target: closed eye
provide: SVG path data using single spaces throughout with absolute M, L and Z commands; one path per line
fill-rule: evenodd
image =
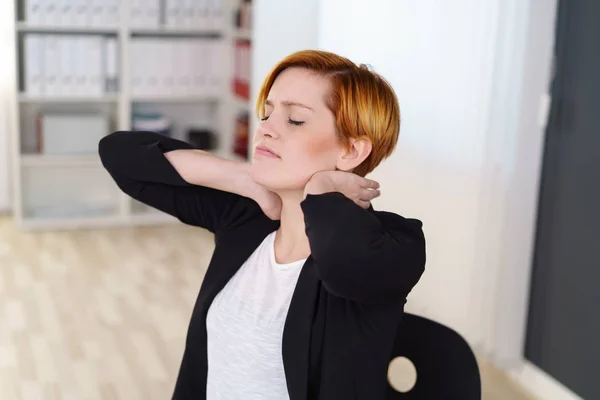
M 296 121 L 289 118 L 288 119 L 288 123 L 289 123 L 296 126 L 300 126 L 304 124 L 304 121 Z
M 300 126 L 304 124 L 305 122 L 306 121 L 301 121 L 293 120 L 290 118 L 288 118 L 288 123 L 295 126 Z M 263 116 L 265 117 L 261 118 L 261 121 L 265 121 L 268 120 L 269 116 Z

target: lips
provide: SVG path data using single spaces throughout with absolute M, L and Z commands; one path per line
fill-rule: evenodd
M 273 150 L 267 146 L 263 145 L 261 145 L 256 147 L 255 151 L 255 155 L 258 155 L 270 158 L 280 158 L 279 154 L 278 154 Z

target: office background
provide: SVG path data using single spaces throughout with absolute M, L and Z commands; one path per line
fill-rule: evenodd
M 133 120 L 170 127 L 174 135 L 187 139 L 190 131 L 216 138 L 220 154 L 230 157 L 244 157 L 236 145 L 257 123 L 251 113 L 253 100 L 266 73 L 281 57 L 302 48 L 321 48 L 338 52 L 357 62 L 367 63 L 388 78 L 398 93 L 404 118 L 398 151 L 372 175 L 382 184 L 383 194 L 374 206 L 421 218 L 428 236 L 428 267 L 423 279 L 408 300 L 408 310 L 445 323 L 463 334 L 480 355 L 541 399 L 577 399 L 590 390 L 585 382 L 575 382 L 525 354 L 536 243 L 545 144 L 553 103 L 552 85 L 561 2 L 556 0 L 420 1 L 375 0 L 369 3 L 356 0 L 254 0 L 246 24 L 231 16 L 239 11 L 240 2 L 223 2 L 223 20 L 195 33 L 194 20 L 180 20 L 175 8 L 158 7 L 152 20 L 131 21 L 132 7 L 143 4 L 132 0 L 120 2 L 119 15 L 129 16 L 114 28 L 81 26 L 67 30 L 87 33 L 80 40 L 98 40 L 104 54 L 102 71 L 109 72 L 94 90 L 95 101 L 68 100 L 84 111 L 103 110 L 111 126 L 128 127 Z M 73 186 L 80 187 L 81 170 L 66 165 L 75 160 L 47 159 L 53 166 L 32 155 L 42 151 L 35 143 L 34 129 L 13 129 L 27 124 L 26 112 L 38 113 L 41 102 L 23 90 L 11 67 L 28 55 L 20 36 L 48 34 L 41 21 L 31 25 L 20 17 L 24 5 L 17 3 L 16 20 L 10 3 L 1 10 L 2 57 L 13 61 L 2 64 L 0 146 L 0 210 L 19 211 L 26 226 L 36 215 L 37 199 L 59 183 L 52 177 L 73 175 L 72 183 L 59 193 L 70 199 L 104 199 L 117 218 L 96 217 L 87 220 L 99 226 L 164 224 L 170 229 L 169 221 L 120 196 L 100 174 L 97 178 L 106 189 L 91 197 L 87 191 L 68 192 Z M 179 91 L 168 83 L 174 72 L 210 71 L 218 76 L 215 88 L 182 84 Z M 222 45 L 211 49 L 221 55 L 209 62 L 204 58 L 188 60 L 190 68 L 179 70 L 168 63 L 195 44 L 202 53 L 216 42 Z M 87 224 L 85 213 L 70 223 L 64 214 L 48 223 L 35 218 L 29 226 L 53 229 Z M 136 79 L 166 78 L 163 86 L 136 88 Z M 135 59 L 154 60 L 157 70 L 137 69 Z M 115 93 L 106 92 L 116 68 L 120 87 Z M 120 52 L 116 67 L 111 53 L 115 39 Z M 94 169 L 93 160 L 77 157 L 84 167 Z M 400 192 L 395 184 L 401 179 L 411 192 Z M 30 188 L 32 203 L 26 203 L 21 195 Z M 27 181 L 31 169 L 37 169 L 41 174 Z M 27 146 L 14 146 L 17 134 Z M 582 303 L 580 311 L 586 315 L 590 303 Z M 176 46 L 162 46 L 165 40 L 178 41 Z M 57 110 L 64 110 L 65 99 L 59 99 Z M 21 168 L 25 173 L 17 177 L 15 170 Z M 59 195 L 53 204 L 63 204 Z M 98 59 L 98 53 L 84 58 Z

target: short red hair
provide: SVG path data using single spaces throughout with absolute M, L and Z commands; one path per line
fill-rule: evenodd
M 400 125 L 400 111 L 397 97 L 392 87 L 383 77 L 372 71 L 364 64 L 358 65 L 345 58 L 330 52 L 314 50 L 305 50 L 291 54 L 277 64 L 265 79 L 258 95 L 256 109 L 258 115 L 262 118 L 265 114 L 265 104 L 274 81 L 281 72 L 290 67 L 304 68 L 329 79 L 331 84 L 331 92 L 325 102 L 334 115 L 336 122 L 336 130 L 342 142 L 348 145 L 351 138 L 367 138 L 372 144 L 372 152 L 353 172 L 361 176 L 368 174 L 393 152 L 398 140 Z

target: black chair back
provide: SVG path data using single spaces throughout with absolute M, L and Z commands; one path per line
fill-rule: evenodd
M 425 318 L 410 314 L 405 314 L 399 326 L 392 355 L 392 360 L 398 357 L 405 357 L 413 363 L 417 374 L 416 382 L 413 388 L 405 393 L 398 392 L 389 384 L 387 400 L 437 400 L 441 399 L 456 400 L 481 400 L 481 382 L 478 364 L 473 352 L 463 337 L 453 330 L 441 324 Z

